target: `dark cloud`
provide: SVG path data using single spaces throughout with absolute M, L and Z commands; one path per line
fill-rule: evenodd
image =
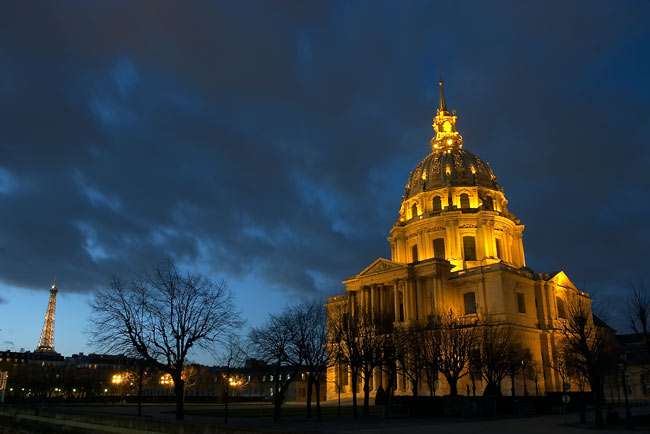
M 89 291 L 106 282 L 109 275 L 137 269 L 167 255 L 237 278 L 251 274 L 275 288 L 302 294 L 337 290 L 340 280 L 387 251 L 385 237 L 396 215 L 403 184 L 409 171 L 427 151 L 436 80 L 441 74 L 447 79 L 449 104 L 460 112 L 459 124 L 468 148 L 492 163 L 514 209 L 527 225 L 527 256 L 535 269 L 564 269 L 580 284 L 610 293 L 641 271 L 650 233 L 647 227 L 650 106 L 647 5 L 636 2 L 503 4 L 311 2 L 192 3 L 192 7 L 174 2 L 158 2 L 60 3 L 52 8 L 4 4 L 0 13 L 0 196 L 3 211 L 0 229 L 0 279 L 15 286 L 44 287 L 54 277 L 72 291 Z

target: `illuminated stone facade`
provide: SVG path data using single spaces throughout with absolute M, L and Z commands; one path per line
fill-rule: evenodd
M 344 281 L 346 294 L 330 298 L 329 309 L 343 302 L 373 312 L 373 316 L 402 325 L 413 321 L 426 322 L 430 315 L 451 310 L 471 321 L 509 325 L 515 329 L 520 340 L 531 352 L 537 377 L 527 379 L 525 386 L 522 376 L 515 383 L 516 394 L 526 391 L 531 394 L 562 390 L 562 381 L 552 368 L 559 352 L 561 318 L 566 316 L 566 297 L 578 296 L 589 301 L 588 295 L 577 289 L 564 272 L 538 273 L 526 267 L 523 240 L 524 225 L 508 208 L 508 202 L 489 165 L 463 148 L 463 139 L 456 127 L 457 115 L 447 110 L 441 82 L 439 107 L 433 121 L 434 137 L 431 141 L 431 153 L 422 160 L 409 175 L 399 211 L 399 215 L 388 236 L 392 259 L 379 258 L 356 275 Z M 342 396 L 351 396 L 351 384 L 348 369 L 329 368 L 327 399 L 337 398 L 337 385 L 342 384 Z M 471 388 L 468 375 L 459 382 L 458 392 L 465 395 L 469 389 L 480 395 L 484 389 L 479 378 Z M 411 394 L 410 385 L 398 375 L 396 394 Z M 373 390 L 387 381 L 377 369 L 371 385 Z M 439 394 L 447 393 L 447 383 L 440 377 Z M 509 394 L 511 385 L 507 379 L 502 386 L 504 394 Z M 423 380 L 420 393 L 429 394 L 428 385 Z

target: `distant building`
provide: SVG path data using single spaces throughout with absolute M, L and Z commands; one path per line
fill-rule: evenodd
M 229 382 L 233 386 L 229 387 L 231 396 L 235 398 L 241 398 L 250 400 L 261 399 L 266 400 L 272 398 L 274 381 L 273 370 L 265 362 L 255 359 L 248 359 L 243 367 L 235 368 L 217 367 L 211 368 L 216 380 L 221 383 Z M 307 377 L 306 373 L 294 374 L 294 370 L 286 367 L 281 374 L 281 377 L 297 375 L 290 384 L 286 394 L 286 401 L 304 402 L 307 398 Z M 321 400 L 325 400 L 326 394 L 326 385 L 324 379 L 320 386 L 321 396 Z M 311 393 L 313 393 L 312 400 L 316 402 L 316 389 L 314 386 Z
M 624 382 L 627 389 L 628 400 L 632 402 L 646 402 L 650 401 L 650 353 L 648 349 L 648 345 L 643 334 L 624 334 L 616 336 L 622 352 L 617 372 L 608 378 L 605 394 L 607 399 L 611 401 L 621 403 L 624 401 L 623 387 Z M 625 375 L 625 381 L 622 380 Z

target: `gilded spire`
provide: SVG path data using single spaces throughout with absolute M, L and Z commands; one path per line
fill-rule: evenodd
M 447 110 L 445 98 L 444 93 L 444 84 L 443 79 L 439 80 L 439 103 L 438 112 L 446 112 Z

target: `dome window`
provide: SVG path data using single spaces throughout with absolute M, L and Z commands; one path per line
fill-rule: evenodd
M 434 212 L 435 211 L 441 211 L 442 209 L 442 200 L 440 196 L 435 196 L 432 202 Z
M 413 245 L 411 248 L 412 258 L 412 262 L 418 262 L 419 259 L 418 254 L 418 249 L 417 245 Z
M 445 243 L 444 238 L 437 238 L 433 240 L 434 254 L 434 258 L 439 259 L 446 259 L 445 256 Z
M 466 209 L 470 208 L 469 194 L 464 193 L 460 195 L 460 205 L 461 209 Z
M 418 216 L 418 212 L 417 205 L 415 202 L 413 205 L 412 203 L 411 210 L 412 218 L 416 218 Z
M 486 196 L 483 200 L 483 209 L 492 211 L 494 210 L 494 206 L 492 197 L 490 196 Z
M 476 248 L 476 244 L 475 237 L 471 236 L 463 236 L 463 245 L 464 261 L 477 261 Z
M 504 259 L 503 257 L 502 244 L 501 239 L 497 238 L 495 238 L 495 246 L 496 254 L 497 258 L 502 260 Z

